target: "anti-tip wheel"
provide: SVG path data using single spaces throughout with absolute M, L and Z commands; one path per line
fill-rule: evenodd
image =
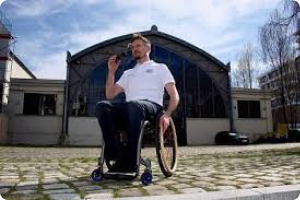
M 92 172 L 91 177 L 94 182 L 98 182 L 102 180 L 103 178 L 103 174 L 101 170 L 100 169 L 96 169 Z
M 142 174 L 141 179 L 141 181 L 144 186 L 145 184 L 145 186 L 150 184 L 151 182 L 152 184 L 152 179 L 153 177 L 151 172 L 147 171 L 146 171 Z

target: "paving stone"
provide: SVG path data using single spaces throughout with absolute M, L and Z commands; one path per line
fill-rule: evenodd
M 185 178 L 180 178 L 176 179 L 177 182 L 182 183 L 189 183 L 193 181 L 193 180 Z
M 265 173 L 259 172 L 254 172 L 250 174 L 253 174 L 255 176 L 261 176 L 265 175 Z
M 282 182 L 275 181 L 271 182 L 265 182 L 263 183 L 264 185 L 270 187 L 277 186 L 286 185 Z
M 18 190 L 37 190 L 38 188 L 38 186 L 36 185 L 26 185 L 22 186 L 18 186 L 17 185 L 16 190 L 20 191 Z
M 238 174 L 233 176 L 236 176 L 234 177 L 243 178 L 251 178 L 255 175 L 245 174 Z
M 42 187 L 47 190 L 52 189 L 66 189 L 71 188 L 66 184 L 62 183 L 60 184 L 53 184 L 43 185 Z
M 284 179 L 279 177 L 265 176 L 260 176 L 262 177 L 257 177 L 257 178 L 267 181 L 283 181 Z
M 195 178 L 195 181 L 201 181 L 212 182 L 218 180 L 218 179 L 211 177 L 199 177 Z
M 235 186 L 239 185 L 239 182 L 235 181 L 227 180 L 217 180 L 219 181 L 214 181 L 214 184 L 218 185 L 227 186 L 227 185 L 230 186 Z
M 191 183 L 193 185 L 198 187 L 202 187 L 200 188 L 205 187 L 203 188 L 212 187 L 216 185 L 214 184 L 209 182 L 201 181 L 195 181 Z
M 103 189 L 99 190 L 90 190 L 84 191 L 88 194 L 108 194 L 113 195 L 114 190 L 110 189 Z
M 251 178 L 240 178 L 236 179 L 236 181 L 250 183 L 258 183 L 259 181 L 259 180 Z
M 9 195 L 9 199 L 13 199 L 11 200 L 15 199 L 28 200 L 39 200 L 44 199 L 43 195 L 35 193 L 30 193 L 26 194 L 11 194 Z
M 91 185 L 91 183 L 87 181 L 81 181 L 79 182 L 71 182 L 73 185 L 79 187 L 77 186 L 82 186 Z
M 72 193 L 68 193 L 64 194 L 49 194 L 49 198 L 52 200 L 81 200 L 81 198 L 78 194 Z
M 237 189 L 237 187 L 231 186 L 215 186 L 213 187 L 212 187 L 209 189 L 222 191 L 225 190 L 233 190 Z
M 142 188 L 148 191 L 149 190 L 169 190 L 165 187 L 160 185 L 150 185 L 149 186 L 145 186 Z
M 79 180 L 77 178 L 64 176 L 65 177 L 59 177 L 59 178 L 61 181 L 74 182 Z
M 218 175 L 214 175 L 215 178 L 223 179 L 228 180 L 232 180 L 237 178 L 233 176 L 232 176 Z
M 15 191 L 11 193 L 14 194 L 18 194 L 25 195 L 37 193 L 39 192 L 36 190 L 21 190 L 19 191 Z
M 97 193 L 93 194 L 89 194 L 84 197 L 85 200 L 95 200 L 104 199 L 108 199 L 113 198 L 113 194 L 111 193 Z
M 73 193 L 76 191 L 73 189 L 52 189 L 50 190 L 44 190 L 43 193 L 46 194 L 54 194 L 69 193 Z
M 19 179 L 19 176 L 17 175 L 7 176 L 9 175 L 2 175 L 1 177 L 0 175 L 0 180 L 7 179 Z
M 184 178 L 189 178 L 187 179 L 195 178 L 195 176 L 191 175 L 182 175 L 179 177 Z M 187 171 L 187 173 L 188 173 L 188 172 Z
M 147 191 L 150 196 L 163 195 L 169 195 L 176 194 L 174 191 L 170 190 L 147 190 Z
M 45 178 L 47 179 L 43 179 L 42 182 L 44 184 L 55 184 L 60 183 L 60 181 L 54 178 Z
M 8 193 L 7 192 L 11 189 L 7 188 L 0 188 L 0 194 Z
M 169 180 L 165 180 L 157 182 L 158 185 L 172 185 L 170 186 L 175 185 L 179 183 L 177 181 Z
M 177 184 L 175 185 L 170 185 L 174 188 L 179 189 L 186 188 L 190 188 L 191 186 L 192 185 L 184 184 Z
M 77 187 L 81 190 L 89 191 L 94 190 L 102 190 L 103 188 L 103 187 L 96 185 L 87 185 L 83 186 Z
M 200 188 L 181 188 L 183 189 L 179 189 L 177 190 L 181 193 L 193 193 L 206 192 L 204 189 Z
M 118 191 L 118 196 L 121 197 L 138 197 L 142 196 L 142 192 L 137 188 L 131 188 L 129 189 L 122 189 Z

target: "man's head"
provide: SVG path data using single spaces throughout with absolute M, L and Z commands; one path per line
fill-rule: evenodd
M 151 44 L 149 40 L 141 35 L 142 34 L 133 34 L 130 45 L 130 49 L 131 47 L 133 57 L 137 60 L 139 60 L 149 56 L 151 49 Z

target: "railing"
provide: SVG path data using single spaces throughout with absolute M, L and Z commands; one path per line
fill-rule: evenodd
M 0 11 L 0 24 L 4 25 L 6 29 L 10 32 L 12 31 L 12 23 L 7 18 L 1 10 Z

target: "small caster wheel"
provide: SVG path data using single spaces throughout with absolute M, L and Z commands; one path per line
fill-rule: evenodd
M 144 186 L 145 184 L 145 186 L 150 184 L 151 182 L 152 184 L 152 177 L 153 179 L 152 172 L 149 170 L 145 170 L 141 177 L 141 181 Z
M 99 169 L 95 169 L 92 173 L 91 175 L 92 179 L 94 182 L 98 182 L 102 180 L 103 179 L 103 175 L 102 171 L 98 168 Z

